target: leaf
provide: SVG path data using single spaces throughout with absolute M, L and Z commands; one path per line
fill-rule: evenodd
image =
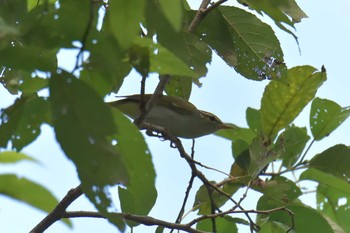
M 57 60 L 56 56 L 57 50 L 45 50 L 39 47 L 23 47 L 17 46 L 11 47 L 12 46 L 0 49 L 0 65 L 2 66 L 9 67 L 17 69 L 21 69 L 29 71 L 39 70 L 44 71 L 51 71 L 56 69 L 57 65 Z
M 338 144 L 330 148 L 315 156 L 310 160 L 309 165 L 310 168 L 314 168 L 319 170 L 333 175 L 345 181 L 349 182 L 350 178 L 350 149 L 346 146 L 342 144 Z
M 6 196 L 25 203 L 33 207 L 41 210 L 47 213 L 52 212 L 53 208 L 57 206 L 58 200 L 44 187 L 32 181 L 25 178 L 20 178 L 13 174 L 0 174 L 0 193 Z M 72 223 L 68 220 L 64 220 L 64 222 L 68 227 L 72 227 Z
M 303 180 L 312 180 L 317 182 L 328 188 L 331 188 L 347 194 L 348 195 L 350 195 L 350 185 L 348 182 L 333 175 L 319 170 L 314 168 L 309 168 L 301 174 L 300 179 Z
M 113 111 L 116 124 L 118 128 L 118 131 L 114 138 L 117 142 L 118 151 L 122 154 L 129 173 L 129 181 L 124 188 L 119 187 L 119 196 L 123 213 L 128 213 L 142 215 L 147 215 L 154 205 L 157 197 L 157 191 L 155 187 L 155 172 L 151 155 L 146 143 L 139 130 L 133 123 L 121 113 L 114 109 Z M 134 222 L 127 222 L 131 225 L 138 225 Z
M 39 135 L 41 131 L 40 126 L 44 123 L 51 123 L 51 114 L 49 106 L 49 101 L 43 97 L 39 97 L 35 95 L 29 96 L 23 96 L 15 101 L 13 105 L 2 111 L 1 115 L 1 119 L 2 123 L 0 126 L 0 147 L 7 147 L 8 143 L 11 142 L 13 148 L 19 151 L 20 150 L 35 140 Z
M 214 9 L 208 14 L 204 18 L 198 26 L 194 33 L 202 40 L 209 45 L 211 49 L 215 51 L 221 59 L 222 58 L 226 63 L 226 64 L 232 67 L 236 67 L 238 64 L 238 60 L 234 44 L 234 39 L 231 35 L 229 30 L 225 23 L 225 21 L 222 15 L 218 9 Z M 190 11 L 189 14 L 192 19 L 197 12 L 197 11 Z
M 0 19 L 0 33 L 2 38 L 8 35 L 15 35 L 15 36 L 19 35 L 19 31 L 17 27 L 14 27 L 10 25 L 9 26 L 1 16 Z
M 315 68 L 308 66 L 300 66 L 289 69 L 285 76 L 284 76 L 279 80 L 274 80 L 269 83 L 265 89 L 261 102 L 261 112 L 262 130 L 270 139 L 274 139 L 278 132 L 292 122 L 315 95 L 317 90 L 326 79 L 326 72 L 316 72 Z
M 170 1 L 166 0 L 158 0 L 159 4 L 166 18 L 167 18 L 174 29 L 176 31 L 180 31 L 182 23 L 182 1 L 180 0 L 174 0 Z
M 233 43 L 232 46 L 234 47 L 237 59 L 237 66 L 235 66 L 236 71 L 243 75 L 246 78 L 256 80 L 261 80 L 267 78 L 273 79 L 278 78 L 281 76 L 285 68 L 283 61 L 283 53 L 280 44 L 271 27 L 259 20 L 256 16 L 238 8 L 226 6 L 220 6 L 219 9 L 232 38 Z
M 202 77 L 206 75 L 208 70 L 207 65 L 211 60 L 211 51 L 207 44 L 195 35 L 186 31 L 182 31 L 178 32 L 173 30 L 171 26 L 164 20 L 163 21 L 160 16 L 156 26 L 158 43 L 168 50 L 177 57 L 181 59 L 186 65 L 189 68 L 196 73 L 196 79 L 192 80 L 199 86 L 198 78 Z
M 310 123 L 311 131 L 316 141 L 318 141 L 322 139 L 327 136 L 342 124 L 350 115 L 350 107 L 341 108 L 338 104 L 332 101 L 325 99 L 315 98 L 312 103 L 311 107 L 310 118 Z
M 228 124 L 233 127 L 234 127 L 233 129 L 225 130 L 221 130 L 215 133 L 215 135 L 225 138 L 232 141 L 240 139 L 244 141 L 249 144 L 250 144 L 256 135 L 255 132 L 250 129 L 246 128 L 242 128 L 237 126 L 233 124 Z
M 34 162 L 39 163 L 38 161 L 23 153 L 12 151 L 2 151 L 4 152 L 0 152 L 0 163 L 16 163 L 22 161 L 30 161 Z
M 150 61 L 150 72 L 153 72 L 161 74 L 166 74 L 179 75 L 191 77 L 197 77 L 196 73 L 192 70 L 181 60 L 175 55 L 161 45 L 160 44 L 156 44 L 151 40 L 146 38 L 142 38 L 135 41 L 136 45 L 149 49 Z
M 109 23 L 113 33 L 121 48 L 125 49 L 129 47 L 135 39 L 140 30 L 140 23 L 142 19 L 144 13 L 145 3 L 147 1 L 141 0 L 130 0 L 128 1 L 112 1 L 108 3 L 109 7 L 110 15 L 111 19 Z
M 172 76 L 165 88 L 165 93 L 166 91 L 167 95 L 180 97 L 180 98 L 188 100 L 190 96 L 192 88 L 192 80 L 186 77 L 182 76 Z
M 283 24 L 286 24 L 294 28 L 294 24 L 300 22 L 302 18 L 306 18 L 307 16 L 299 7 L 294 0 L 285 0 L 281 1 L 277 0 L 263 0 L 259 1 L 247 0 L 240 0 L 239 2 L 244 5 L 244 4 L 249 7 L 253 9 L 261 15 L 264 15 L 264 13 L 270 16 L 278 27 L 286 32 L 291 34 L 296 40 L 297 38 L 293 32 L 286 28 Z
M 272 211 L 267 215 L 259 214 L 257 218 L 267 218 L 268 222 L 278 223 L 285 231 L 291 229 L 299 233 L 319 233 L 317 232 L 334 233 L 330 225 L 326 219 L 316 210 L 298 203 L 292 203 L 284 206 L 288 209 L 294 214 L 294 228 L 292 228 L 292 223 L 292 216 L 288 212 L 284 210 Z M 271 201 L 264 196 L 262 196 L 259 200 L 257 208 L 259 210 L 264 210 L 268 211 L 282 206 L 275 202 Z
M 223 216 L 225 217 L 221 217 L 215 218 L 216 227 L 216 231 L 214 232 L 221 233 L 234 233 L 238 232 L 238 230 L 235 221 L 236 220 L 229 216 Z M 196 228 L 199 230 L 207 232 L 211 232 L 213 231 L 211 219 L 204 219 L 197 224 Z
M 308 142 L 310 138 L 307 134 L 307 131 L 305 127 L 304 128 L 300 128 L 293 125 L 294 126 L 287 127 L 284 132 L 282 132 L 279 136 L 277 140 L 276 145 L 283 147 L 283 151 L 282 155 L 280 159 L 282 159 L 282 165 L 288 168 L 291 168 L 297 161 L 302 154 L 307 142 Z
M 250 129 L 255 131 L 256 132 L 262 131 L 261 130 L 261 117 L 260 110 L 255 109 L 248 107 L 246 111 L 246 118 L 248 125 Z
M 350 232 L 350 226 L 348 223 L 348 217 L 350 213 L 350 208 L 349 210 L 350 204 L 350 195 L 348 195 L 338 191 L 319 184 L 317 188 L 316 198 L 317 202 L 317 209 L 334 221 L 332 226 L 335 225 L 336 227 L 342 229 L 335 230 L 335 232 Z M 338 204 L 344 197 L 347 200 L 345 204 Z
M 25 94 L 30 94 L 38 92 L 38 91 L 47 87 L 48 87 L 48 79 L 46 79 L 38 77 L 34 77 L 32 78 L 28 78 L 23 80 L 23 82 L 19 85 L 19 89 Z
M 271 200 L 273 200 L 276 202 L 281 203 L 281 205 L 285 205 L 292 202 L 302 195 L 302 193 L 299 187 L 292 181 L 287 179 L 287 178 L 281 176 L 277 176 L 265 181 L 265 182 L 263 186 L 253 186 L 254 190 L 255 190 L 262 193 Z
M 110 137 L 116 133 L 116 129 L 110 108 L 104 103 L 102 98 L 89 86 L 82 81 L 63 71 L 59 71 L 59 73 L 52 76 L 50 80 L 50 94 L 52 103 L 54 128 L 57 140 L 60 144 L 67 157 L 73 161 L 77 169 L 79 177 L 82 183 L 83 191 L 98 210 L 121 230 L 126 227 L 121 218 L 112 218 L 109 212 L 113 207 L 107 187 L 116 184 L 126 184 L 129 180 L 129 171 L 122 156 L 113 146 Z

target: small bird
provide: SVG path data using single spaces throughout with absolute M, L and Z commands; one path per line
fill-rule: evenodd
M 157 102 L 146 116 L 144 122 L 146 123 L 164 128 L 170 135 L 183 138 L 195 138 L 210 134 L 222 129 L 232 129 L 233 127 L 227 124 L 224 124 L 218 117 L 211 113 L 197 109 L 195 106 L 186 100 L 178 97 L 164 95 L 159 97 Z M 133 119 L 137 118 L 140 114 L 140 103 L 141 95 L 135 94 L 137 95 L 125 96 L 123 99 L 108 103 L 118 109 L 126 115 Z M 151 98 L 152 94 L 145 94 L 144 98 L 145 104 Z

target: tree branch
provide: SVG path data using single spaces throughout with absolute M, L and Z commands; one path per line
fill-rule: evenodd
M 187 31 L 193 33 L 199 24 L 203 19 L 209 12 L 223 3 L 227 1 L 228 0 L 220 0 L 214 3 L 210 6 L 208 7 L 209 3 L 210 5 L 210 0 L 203 0 L 194 18 L 190 24 Z
M 61 219 L 64 214 L 66 211 L 67 207 L 79 197 L 83 194 L 82 190 L 80 185 L 75 188 L 71 189 L 52 211 L 52 212 L 47 215 L 44 219 L 31 230 L 30 233 L 40 233 L 44 231 L 48 228 L 55 222 Z

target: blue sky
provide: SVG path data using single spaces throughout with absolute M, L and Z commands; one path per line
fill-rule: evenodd
M 301 54 L 295 40 L 289 35 L 273 26 L 284 50 L 285 60 L 288 67 L 308 64 L 320 69 L 323 64 L 327 68 L 328 79 L 318 91 L 317 96 L 330 99 L 343 106 L 350 106 L 350 96 L 349 92 L 350 84 L 349 74 L 350 60 L 348 56 L 350 52 L 350 2 L 346 0 L 330 1 L 321 0 L 316 3 L 312 1 L 298 1 L 299 5 L 309 17 L 296 26 Z M 261 95 L 267 82 L 258 82 L 244 79 L 232 69 L 228 67 L 216 56 L 212 61 L 207 77 L 201 80 L 204 85 L 200 88 L 194 87 L 190 100 L 200 109 L 213 112 L 223 120 L 242 126 L 246 126 L 245 113 L 247 107 L 259 108 Z M 77 186 L 79 182 L 74 167 L 71 162 L 66 159 L 56 142 L 51 128 L 43 125 L 41 135 L 37 141 L 25 148 L 24 152 L 39 160 L 41 164 L 22 163 L 14 165 L 0 167 L 1 173 L 15 173 L 29 178 L 43 185 L 53 192 L 58 199 L 62 198 L 70 188 Z M 179 210 L 190 175 L 190 171 L 175 149 L 169 148 L 169 142 L 162 142 L 154 138 L 147 138 L 157 173 L 158 200 L 150 215 L 174 222 Z M 46 215 L 28 206 L 0 195 L 0 231 L 9 233 L 27 232 Z M 211 135 L 196 140 L 195 158 L 204 164 L 228 172 L 232 161 L 230 142 Z M 88 219 L 73 220 L 74 226 L 72 231 L 59 222 L 55 224 L 47 230 L 48 233 L 63 232 L 116 232 L 115 228 L 104 220 Z M 310 152 L 310 155 L 320 152 L 335 144 L 340 143 L 350 145 L 350 120 L 347 120 L 343 125 L 328 137 L 314 145 Z M 140 77 L 134 74 L 128 77 L 119 95 L 131 94 L 139 91 Z M 3 108 L 13 103 L 15 96 L 11 96 L 1 85 L 0 90 L 0 107 Z M 93 210 L 93 206 L 82 196 L 77 202 L 72 204 L 69 210 Z M 297 126 L 308 126 L 309 105 L 298 118 L 296 122 Z M 253 208 L 258 196 L 252 192 L 248 192 L 249 197 L 242 203 L 246 209 Z M 225 176 L 211 171 L 204 171 L 210 179 L 221 180 Z M 147 84 L 147 91 L 152 93 L 158 79 L 153 76 Z M 61 58 L 70 59 L 75 58 L 75 54 L 63 53 Z M 133 232 L 154 232 L 154 229 L 140 228 Z M 184 140 L 185 147 L 190 150 L 190 140 Z M 193 202 L 190 200 L 186 210 L 189 210 Z M 238 193 L 234 198 L 238 199 L 242 196 Z M 314 200 L 311 195 L 307 202 Z M 195 186 L 201 185 L 197 180 Z M 198 0 L 193 3 L 200 4 Z

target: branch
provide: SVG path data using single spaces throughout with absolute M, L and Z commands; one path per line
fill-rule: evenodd
M 193 228 L 188 224 L 181 224 L 169 222 L 157 219 L 152 217 L 125 213 L 110 213 L 123 218 L 125 220 L 133 221 L 144 225 L 151 226 L 155 225 L 157 226 L 161 226 L 169 229 L 182 230 L 191 233 L 204 233 L 204 232 Z M 73 211 L 71 212 L 66 212 L 61 216 L 64 218 L 73 218 L 84 217 L 101 218 L 105 218 L 104 216 L 97 212 L 83 211 Z
M 199 24 L 209 12 L 223 3 L 227 1 L 228 0 L 220 0 L 214 3 L 209 7 L 207 6 L 210 4 L 210 0 L 203 0 L 194 18 L 190 24 L 187 31 L 193 33 Z
M 160 96 L 162 96 L 166 85 L 170 79 L 170 76 L 168 75 L 160 75 L 160 80 L 153 94 L 149 100 L 148 100 L 144 109 L 144 111 L 142 111 L 140 115 L 134 122 L 140 129 L 146 117 L 149 112 L 157 102 L 158 101 Z
M 79 197 L 83 194 L 82 190 L 80 185 L 75 188 L 71 189 L 52 211 L 52 212 L 47 215 L 44 219 L 31 230 L 30 233 L 39 233 L 43 232 L 48 228 L 55 222 L 61 219 L 64 214 L 65 213 L 68 206 Z

